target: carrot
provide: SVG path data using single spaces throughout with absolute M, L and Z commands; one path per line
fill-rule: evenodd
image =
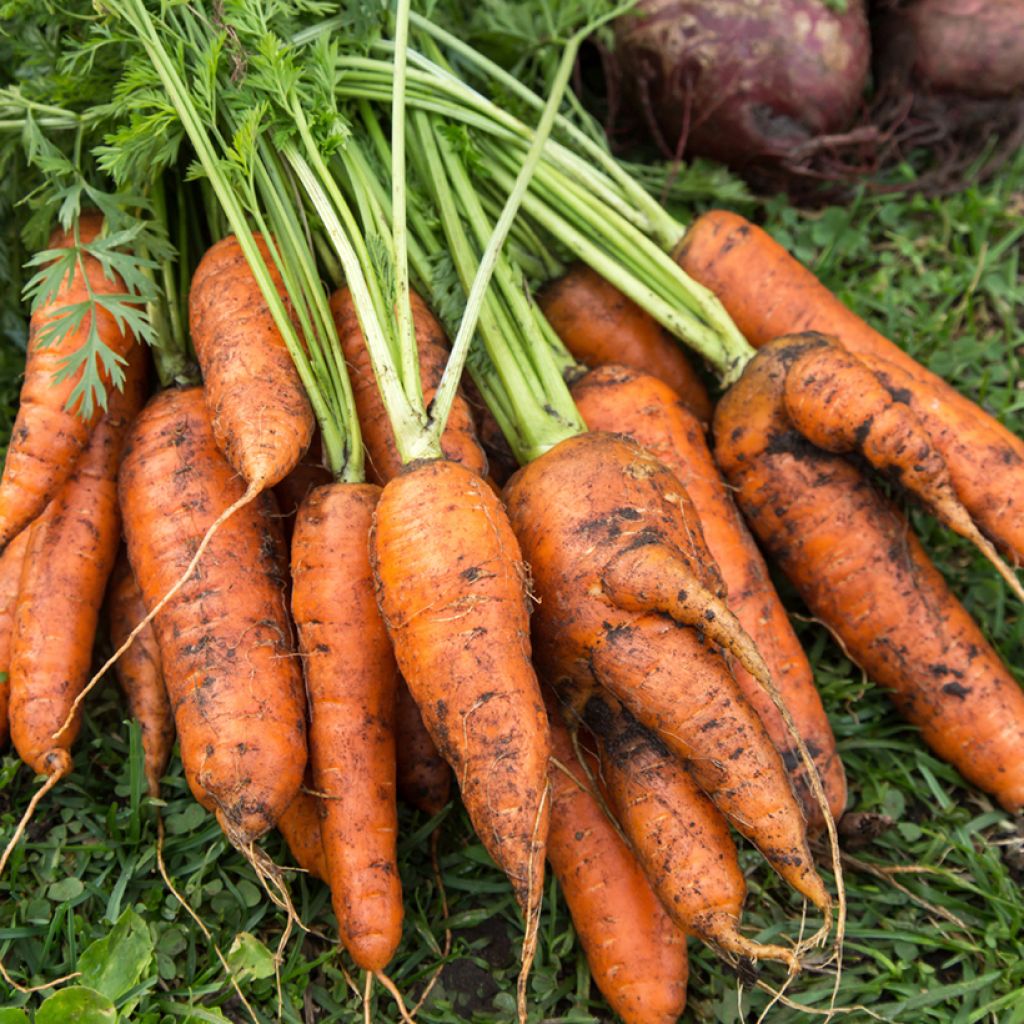
M 0 746 L 5 746 L 9 738 L 8 710 L 10 689 L 9 684 L 9 675 L 15 611 L 25 553 L 31 528 L 26 528 L 10 543 L 0 556 L 0 677 Z
M 714 291 L 745 336 L 757 348 L 780 336 L 807 331 L 836 336 L 844 347 L 869 361 L 873 369 L 885 372 L 890 387 L 913 409 L 947 465 L 957 494 L 985 533 L 1020 562 L 1024 562 L 1024 441 L 864 322 L 763 231 L 732 212 L 712 211 L 699 218 L 691 227 L 676 253 L 683 270 Z
M 298 661 L 292 655 L 291 630 L 284 598 L 286 565 L 273 496 L 265 494 L 239 510 L 210 542 L 203 561 L 154 619 L 186 776 L 197 800 L 215 815 L 233 843 L 246 847 L 275 824 L 299 790 L 306 762 L 305 698 Z M 243 485 L 217 448 L 202 389 L 164 391 L 150 402 L 134 426 L 120 475 L 119 490 L 130 562 L 150 613 L 188 564 L 211 524 L 243 494 Z
M 920 729 L 924 740 L 971 782 L 994 795 L 1009 811 L 1024 808 L 1024 693 L 932 565 L 903 517 L 845 457 L 816 448 L 794 429 L 786 404 L 786 378 L 794 358 L 821 343 L 816 335 L 783 339 L 761 351 L 717 408 L 715 419 L 716 454 L 755 533 L 796 587 L 816 617 L 828 625 L 850 655 L 875 681 L 889 689 L 899 710 Z
M 549 772 L 551 789 L 551 825 L 548 843 L 548 859 L 565 898 L 594 980 L 615 1014 L 627 1024 L 674 1024 L 685 1009 L 688 968 L 685 933 L 670 920 L 634 855 L 604 811 L 590 780 L 599 773 L 596 758 L 588 757 L 589 775 L 577 758 L 571 738 L 555 702 L 546 694 L 551 732 L 552 758 Z
M 370 473 L 383 486 L 401 472 L 402 464 L 395 442 L 394 434 L 378 389 L 364 339 L 349 289 L 338 289 L 331 298 L 331 309 L 350 375 Z M 441 757 L 404 682 L 400 678 L 396 700 L 395 741 L 399 790 L 406 800 L 430 814 L 438 813 L 449 801 L 451 785 L 450 769 Z M 448 357 L 448 345 L 442 327 L 423 300 L 414 291 L 409 294 L 425 401 L 429 402 L 441 380 Z M 471 407 L 460 391 L 455 400 L 440 441 L 445 457 L 483 476 L 488 474 L 488 459 L 478 441 Z
M 311 715 L 310 742 L 314 788 L 322 795 L 322 829 L 326 868 L 342 941 L 357 965 L 371 972 L 383 971 L 401 940 L 402 898 L 396 853 L 397 827 L 394 732 L 393 727 L 397 671 L 387 631 L 376 604 L 368 547 L 371 520 L 381 492 L 374 484 L 338 484 L 319 487 L 308 495 L 300 508 L 292 543 L 293 615 L 299 631 Z
M 466 467 L 445 459 L 414 463 L 385 487 L 375 517 L 370 550 L 379 602 L 402 673 L 440 752 L 455 770 L 465 806 L 486 849 L 510 879 L 528 926 L 522 962 L 530 963 L 543 886 L 543 871 L 548 821 L 547 780 L 549 746 L 547 720 L 530 657 L 529 615 L 522 556 L 502 505 L 487 483 Z
M 273 489 L 279 509 L 283 531 L 287 540 L 290 542 L 298 510 L 302 502 L 313 489 L 324 484 L 331 482 L 332 476 L 322 463 L 322 453 L 319 435 L 315 435 L 309 449 L 292 471 L 279 483 Z
M 601 768 L 611 806 L 655 892 L 677 925 L 723 953 L 756 959 L 777 959 L 797 968 L 794 951 L 777 945 L 765 945 L 749 940 L 738 929 L 746 885 L 726 822 L 663 743 L 609 696 L 595 695 L 587 699 L 582 712 L 585 721 L 599 741 Z
M 632 368 L 657 378 L 673 389 L 690 412 L 702 423 L 710 422 L 713 407 L 705 385 L 678 343 L 648 314 L 592 269 L 577 262 L 561 277 L 545 286 L 536 298 L 550 324 L 574 357 L 592 369 L 610 363 Z
M 80 711 L 64 729 L 75 699 L 89 675 L 97 623 L 104 592 L 116 557 L 120 535 L 116 479 L 123 448 L 133 419 L 143 403 L 146 386 L 145 353 L 136 348 L 129 362 L 123 391 L 113 391 L 108 409 L 94 431 L 74 470 L 45 512 L 31 527 L 20 577 L 10 664 L 10 721 L 12 741 L 20 757 L 38 774 L 48 776 L 48 785 L 70 772 L 72 763 L 69 751 L 80 728 Z
M 127 290 L 120 277 L 107 278 L 97 259 L 83 253 L 80 267 L 61 288 L 53 300 L 32 314 L 24 380 L 0 486 L 0 550 L 41 513 L 73 471 L 104 411 L 97 406 L 89 417 L 82 416 L 81 401 L 70 409 L 66 406 L 84 371 L 79 370 L 61 381 L 56 378 L 68 358 L 85 343 L 92 326 L 92 315 L 87 315 L 79 325 L 50 346 L 39 347 L 39 333 L 59 315 L 62 307 L 88 300 L 90 290 L 95 294 L 123 293 Z M 121 330 L 113 317 L 102 307 L 96 312 L 96 332 L 104 344 L 120 357 L 126 358 L 134 342 L 131 332 Z M 81 241 L 89 242 L 102 228 L 102 218 L 85 214 L 78 223 Z M 57 231 L 51 237 L 48 248 L 64 248 L 74 244 L 74 235 Z
M 784 399 L 788 415 L 795 428 L 814 445 L 835 453 L 859 453 L 875 468 L 895 480 L 918 499 L 946 526 L 975 544 L 1001 574 L 1018 597 L 1024 601 L 1024 587 L 979 530 L 957 494 L 945 462 L 912 409 L 897 399 L 868 365 L 834 341 L 814 334 L 800 344 L 781 346 L 790 362 L 784 385 Z
M 169 762 L 175 739 L 174 721 L 164 681 L 161 656 L 155 632 L 148 626 L 139 635 L 116 666 L 118 680 L 128 702 L 130 713 L 140 724 L 146 776 L 150 795 L 159 796 L 160 782 Z M 114 567 L 108 594 L 108 612 L 112 645 L 116 648 L 146 615 L 145 603 L 123 549 Z
M 330 304 L 338 334 L 347 363 L 367 455 L 368 466 L 374 479 L 382 485 L 398 475 L 402 467 L 392 428 L 379 393 L 365 342 L 349 289 L 341 289 L 332 295 Z M 415 292 L 410 292 L 410 300 L 419 359 L 424 401 L 429 404 L 441 380 L 449 353 L 443 329 L 426 304 Z M 441 438 L 442 451 L 447 459 L 463 465 L 482 476 L 487 476 L 487 459 L 477 439 L 471 409 L 461 393 L 455 399 Z
M 832 731 L 814 683 L 813 671 L 770 580 L 768 570 L 715 465 L 698 419 L 665 383 L 639 371 L 608 365 L 590 372 L 573 386 L 573 396 L 588 426 L 594 430 L 619 431 L 659 459 L 683 484 L 700 520 L 707 546 L 723 577 L 729 606 L 766 660 L 773 678 L 819 771 L 833 816 L 841 817 L 846 800 L 846 781 Z M 778 710 L 759 683 L 741 665 L 732 664 L 733 673 L 747 701 L 754 707 L 782 758 L 810 826 L 818 831 L 823 825 L 822 811 L 811 792 L 799 753 Z
M 311 407 L 291 357 L 235 235 L 223 239 L 205 253 L 193 276 L 189 297 L 190 332 L 200 366 L 217 446 L 249 486 L 249 492 L 258 492 L 283 480 L 296 466 L 312 440 L 315 423 Z M 253 236 L 279 293 L 284 291 L 283 282 L 262 236 Z
M 319 880 L 327 882 L 329 874 L 322 838 L 322 804 L 319 798 L 301 788 L 278 821 L 277 826 L 285 840 L 298 866 Z
M 624 440 L 607 434 L 591 433 L 571 437 L 518 472 L 505 488 L 509 514 L 532 571 L 539 602 L 533 618 L 537 663 L 547 678 L 607 688 L 690 765 L 696 780 L 739 831 L 752 840 L 781 875 L 818 907 L 827 910 L 831 902 L 811 860 L 803 818 L 778 754 L 719 653 L 704 641 L 725 646 L 755 677 L 768 682 L 768 671 L 724 602 L 724 590 L 700 532 L 699 521 L 680 483 L 652 456 Z
M 420 710 L 404 682 L 400 679 L 396 694 L 395 723 L 396 776 L 398 791 L 405 801 L 432 816 L 440 812 L 451 799 L 451 770 L 440 754 L 424 724 Z

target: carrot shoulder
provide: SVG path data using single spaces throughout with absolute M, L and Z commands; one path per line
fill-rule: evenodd
M 145 352 L 136 349 L 127 367 L 124 391 L 112 393 L 109 405 L 70 476 L 43 515 L 31 527 L 20 580 L 10 664 L 10 720 L 12 741 L 22 759 L 38 774 L 63 776 L 71 768 L 70 748 L 80 729 L 81 713 L 76 714 L 67 729 L 62 728 L 89 676 L 99 611 L 117 553 L 121 529 L 117 498 L 117 472 L 129 428 L 143 403 L 146 384 Z
M 357 965 L 369 971 L 383 971 L 400 943 L 403 908 L 397 858 L 394 716 L 397 669 L 384 622 L 377 608 L 368 548 L 371 523 L 381 491 L 375 485 L 337 483 L 312 490 L 300 507 L 292 543 L 293 613 L 299 632 L 310 710 L 310 746 L 314 787 L 321 794 L 323 843 L 327 874 L 342 941 Z
M 287 568 L 274 498 L 266 493 L 237 512 L 214 537 L 198 567 L 154 620 L 186 775 L 197 800 L 216 814 L 227 835 L 238 845 L 246 845 L 272 827 L 291 802 L 302 781 L 306 762 L 305 696 L 284 596 Z M 119 491 L 129 557 L 148 610 L 153 608 L 179 578 L 211 524 L 243 494 L 244 486 L 217 448 L 202 390 L 194 388 L 164 392 L 152 400 L 136 422 L 120 474 Z
M 89 255 L 81 256 L 81 265 L 49 304 L 32 314 L 24 380 L 0 486 L 0 550 L 42 511 L 74 469 L 104 411 L 97 406 L 90 418 L 82 417 L 79 407 L 69 410 L 66 406 L 81 377 L 81 370 L 59 382 L 56 378 L 67 358 L 84 344 L 93 325 L 91 315 L 56 343 L 41 348 L 37 340 L 44 327 L 60 314 L 60 307 L 88 301 L 90 291 L 95 294 L 123 293 L 126 285 L 116 276 L 107 279 L 99 262 Z M 102 307 L 96 313 L 96 330 L 103 343 L 119 356 L 126 358 L 134 343 L 132 333 L 121 330 L 112 316 Z M 86 216 L 80 222 L 80 237 L 86 242 L 98 232 L 102 224 L 101 218 Z M 50 242 L 51 249 L 73 245 L 73 236 L 56 231 Z
M 700 217 L 691 227 L 678 250 L 678 259 L 684 270 L 716 294 L 748 340 L 757 348 L 778 337 L 810 331 L 836 336 L 845 347 L 888 375 L 890 387 L 904 395 L 948 465 L 958 495 L 987 535 L 1024 563 L 1024 441 L 864 322 L 821 284 L 818 279 L 761 229 L 731 212 L 713 211 Z
M 194 274 L 189 295 L 190 333 L 203 374 L 205 393 L 217 446 L 250 486 L 259 490 L 278 484 L 298 463 L 311 442 L 315 424 L 312 409 L 290 355 L 236 237 L 228 236 L 206 251 Z M 277 288 L 283 294 L 283 283 L 261 235 L 255 238 Z
M 770 580 L 768 570 L 725 485 L 708 448 L 700 422 L 665 383 L 639 371 L 608 365 L 587 374 L 573 386 L 573 397 L 590 429 L 622 432 L 659 459 L 683 484 L 699 517 L 708 548 L 722 575 L 730 608 L 763 655 L 774 680 L 819 771 L 833 816 L 841 816 L 846 800 L 846 779 L 829 722 L 814 682 L 812 669 Z M 823 824 L 822 812 L 811 792 L 800 755 L 779 712 L 761 685 L 740 665 L 733 662 L 732 671 L 747 700 L 758 713 L 790 774 L 809 824 L 818 830 Z
M 784 393 L 791 349 L 807 348 L 807 337 L 781 340 L 760 352 L 719 405 L 715 419 L 716 453 L 752 529 L 801 594 L 815 616 L 827 624 L 853 658 L 873 679 L 889 689 L 899 710 L 920 729 L 925 741 L 970 781 L 992 794 L 1010 811 L 1024 807 L 1024 693 L 932 565 L 902 515 L 843 456 L 817 449 L 794 428 L 787 411 Z
M 544 287 L 537 299 L 547 318 L 572 355 L 591 368 L 612 364 L 629 367 L 659 379 L 672 388 L 690 411 L 704 424 L 710 421 L 713 407 L 706 388 L 681 346 L 648 314 L 592 269 L 583 264 L 575 264 L 565 275 Z
M 118 680 L 127 700 L 130 712 L 140 725 L 146 777 L 150 794 L 158 797 L 161 779 L 169 762 L 175 738 L 174 721 L 164 682 L 161 656 L 155 632 L 151 625 L 143 629 L 115 665 Z M 115 567 L 108 592 L 108 613 L 112 646 L 116 649 L 146 616 L 146 606 L 126 555 L 122 550 Z
M 670 918 L 653 891 L 642 868 L 601 805 L 590 780 L 600 772 L 595 758 L 589 757 L 590 776 L 578 760 L 571 737 L 553 700 L 548 700 L 552 743 L 551 780 L 551 824 L 547 856 L 564 896 L 595 982 L 614 1012 L 627 1024 L 674 1024 L 685 1009 L 688 968 L 685 934 Z

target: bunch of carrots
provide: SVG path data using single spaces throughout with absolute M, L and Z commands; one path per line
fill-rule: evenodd
M 75 254 L 34 311 L 23 389 L 0 489 L 0 716 L 17 753 L 44 781 L 0 859 L 0 873 L 38 803 L 70 770 L 83 699 L 112 666 L 142 731 L 147 783 L 155 798 L 176 738 L 188 783 L 291 919 L 287 881 L 259 844 L 276 827 L 300 866 L 329 885 L 341 943 L 355 964 L 402 999 L 386 974 L 402 935 L 402 896 L 396 857 L 398 796 L 434 815 L 458 792 L 484 845 L 510 882 L 525 922 L 518 1013 L 524 1021 L 547 862 L 559 880 L 597 986 L 626 1023 L 673 1022 L 685 1009 L 688 936 L 736 965 L 778 960 L 794 976 L 830 937 L 838 978 L 845 909 L 835 823 L 847 805 L 846 779 L 812 672 L 754 539 L 938 753 L 1012 812 L 1024 807 L 1024 694 L 871 476 L 880 473 L 981 550 L 1022 598 L 1013 565 L 1024 558 L 1024 443 L 861 321 L 761 230 L 730 213 L 710 212 L 685 231 L 559 110 L 581 36 L 569 45 L 544 100 L 398 2 L 393 35 L 365 57 L 325 48 L 330 21 L 287 44 L 240 11 L 226 28 L 178 5 L 156 20 L 140 0 L 108 0 L 160 82 L 202 174 L 209 220 L 223 227 L 190 274 L 186 312 L 158 336 L 155 392 L 146 346 L 95 298 L 130 291 L 95 255 L 108 228 L 86 212 L 62 225 L 36 263 Z M 761 943 L 741 930 L 745 883 L 730 825 L 820 914 L 820 928 L 807 939 Z M 210 80 L 226 101 L 202 107 L 188 91 L 188 63 L 208 61 L 222 32 L 248 51 L 244 71 L 224 53 Z M 104 342 L 103 402 L 91 403 L 67 365 L 90 331 Z M 540 117 L 529 127 L 486 99 L 487 86 L 510 89 Z M 93 675 L 92 652 L 105 599 L 114 655 Z M 679 343 L 699 355 L 724 392 L 714 401 Z M 835 890 L 819 874 L 810 843 L 825 835 Z M 351 123 L 343 146 L 318 133 L 345 109 Z M 63 310 L 83 300 L 90 311 L 54 332 Z

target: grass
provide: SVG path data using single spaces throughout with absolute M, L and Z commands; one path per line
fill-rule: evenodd
M 159 808 L 144 795 L 140 739 L 110 681 L 89 702 L 74 773 L 45 802 L 0 883 L 0 946 L 7 969 L 24 983 L 42 983 L 84 967 L 91 981 L 98 961 L 123 968 L 119 982 L 100 980 L 125 1021 L 152 1024 L 249 1019 L 209 946 L 155 873 L 155 814 L 162 813 L 167 825 L 166 861 L 179 887 L 227 955 L 260 1021 L 278 1020 L 278 995 L 266 950 L 275 948 L 284 924 L 245 862 L 228 847 L 212 817 L 194 803 L 175 757 Z M 799 620 L 800 633 L 813 660 L 851 783 L 851 809 L 882 833 L 847 842 L 849 925 L 839 1006 L 865 1006 L 844 1019 L 958 1024 L 1024 1024 L 1024 828 L 932 755 L 818 624 Z M 754 208 L 770 230 L 876 325 L 1011 425 L 1023 422 L 1021 239 L 1024 234 L 1024 154 L 987 185 L 946 200 L 863 195 L 847 205 L 806 214 L 775 198 Z M 418 1018 L 428 1024 L 511 1021 L 520 927 L 510 891 L 456 805 L 432 821 L 403 809 L 400 854 L 406 901 L 405 939 L 391 976 L 412 996 L 439 965 L 447 927 L 454 940 L 439 983 Z M 337 933 L 324 886 L 295 873 L 291 884 L 300 917 L 315 931 L 292 938 L 281 960 L 282 1019 L 297 1024 L 362 1021 L 363 1003 L 329 937 Z M 612 1019 L 590 980 L 554 882 L 549 885 L 532 991 L 533 1020 L 579 1024 Z M 926 517 L 913 518 L 942 571 L 1021 679 L 1024 619 L 989 565 Z M 688 1020 L 724 1023 L 756 1020 L 769 1000 L 693 943 Z M 743 855 L 750 888 L 745 921 L 750 932 L 794 934 L 800 907 L 749 849 Z M 10 753 L 0 766 L 0 833 L 7 836 L 38 783 Z M 827 1007 L 833 977 L 809 972 L 793 984 L 788 995 L 808 1005 Z M 21 357 L 8 341 L 0 344 L 0 414 L 10 421 L 10 395 Z M 378 990 L 370 1017 L 381 1022 L 400 1019 L 390 1000 Z M 110 933 L 118 919 L 135 922 L 130 941 L 119 930 L 116 946 L 87 948 Z M 429 851 L 435 833 L 448 907 L 444 914 Z M 813 1020 L 802 1012 L 775 1005 L 770 1021 Z M 4 1005 L 38 1007 L 43 996 L 13 996 Z M 275 860 L 287 858 L 276 834 L 265 842 Z M 52 1006 L 36 1022 L 74 1018 Z M 0 1010 L 0 1024 L 24 1019 Z M 782 978 L 767 967 L 764 978 L 777 984 Z M 783 587 L 795 615 L 803 611 Z

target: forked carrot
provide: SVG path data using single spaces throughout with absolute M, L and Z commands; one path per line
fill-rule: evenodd
M 573 385 L 572 394 L 590 429 L 621 432 L 658 458 L 681 481 L 699 517 L 707 547 L 720 570 L 727 592 L 727 603 L 762 655 L 820 774 L 834 818 L 841 817 L 846 801 L 846 780 L 830 725 L 814 682 L 812 669 L 769 577 L 768 570 L 727 489 L 709 451 L 701 424 L 667 384 L 637 370 L 607 365 L 585 375 Z M 822 812 L 808 784 L 806 771 L 784 721 L 763 687 L 740 665 L 733 662 L 732 671 L 744 695 L 757 712 L 783 760 L 810 826 L 819 831 L 824 825 Z
M 984 532 L 1020 562 L 1024 562 L 1024 441 L 936 375 L 927 370 L 848 308 L 766 232 L 730 211 L 710 211 L 691 225 L 676 254 L 684 270 L 715 293 L 750 343 L 757 348 L 780 336 L 811 331 L 837 337 L 843 346 L 870 362 L 872 368 L 887 374 L 890 385 L 915 412 L 948 467 L 958 496 Z
M 590 433 L 569 438 L 516 474 L 505 488 L 509 513 L 531 569 L 539 602 L 533 618 L 537 661 L 547 678 L 607 688 L 690 765 L 696 780 L 739 831 L 752 840 L 781 875 L 816 906 L 827 912 L 831 901 L 811 859 L 803 817 L 778 754 L 714 645 L 721 644 L 762 682 L 771 683 L 763 662 L 723 600 L 724 590 L 701 535 L 699 521 L 681 485 L 658 460 L 625 440 L 608 434 Z
M 802 353 L 821 345 L 817 335 L 781 339 L 761 351 L 717 408 L 715 419 L 716 454 L 756 535 L 798 589 L 816 617 L 828 625 L 851 656 L 872 678 L 889 689 L 899 710 L 920 729 L 924 740 L 971 782 L 991 793 L 1011 812 L 1024 807 L 1024 693 L 932 565 L 905 520 L 844 456 L 818 449 L 793 427 L 786 397 L 788 369 Z

